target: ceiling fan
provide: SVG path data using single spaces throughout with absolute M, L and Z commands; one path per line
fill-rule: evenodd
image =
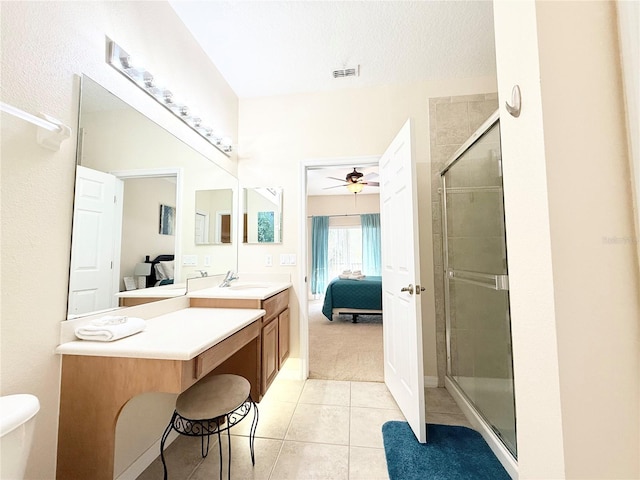
M 380 182 L 370 181 L 368 180 L 372 178 L 377 178 L 377 173 L 370 173 L 366 175 L 357 171 L 357 167 L 354 167 L 352 172 L 349 172 L 346 176 L 344 180 L 336 177 L 327 177 L 327 178 L 339 181 L 344 183 L 330 187 L 324 189 L 328 189 L 346 186 L 350 192 L 356 194 L 362 191 L 365 185 L 378 187 Z

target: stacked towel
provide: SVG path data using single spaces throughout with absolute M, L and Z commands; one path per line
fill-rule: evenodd
M 348 279 L 352 273 L 351 270 L 344 270 L 339 276 L 340 279 Z
M 346 270 L 341 274 L 339 276 L 340 279 L 346 279 L 359 280 L 365 278 L 365 277 L 360 270 L 353 271 L 349 270 Z
M 79 338 L 84 340 L 105 341 L 113 341 L 141 332 L 146 327 L 146 321 L 140 318 L 121 316 L 105 316 L 94 320 L 89 324 L 76 328 L 75 335 Z
M 360 270 L 357 270 L 352 272 L 349 278 L 355 280 L 359 280 L 365 278 L 365 277 Z

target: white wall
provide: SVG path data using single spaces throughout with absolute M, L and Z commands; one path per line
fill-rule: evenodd
M 33 393 L 40 399 L 41 409 L 37 417 L 35 440 L 27 470 L 27 479 L 49 479 L 55 477 L 60 368 L 60 358 L 53 353 L 58 342 L 60 322 L 66 317 L 70 241 L 75 165 L 75 131 L 77 123 L 79 74 L 86 73 L 206 155 L 235 174 L 235 159 L 228 159 L 157 105 L 105 62 L 105 34 L 116 40 L 134 56 L 145 59 L 149 69 L 167 81 L 176 92 L 189 92 L 191 101 L 204 118 L 218 125 L 235 140 L 237 136 L 238 99 L 188 33 L 169 5 L 163 2 L 0 2 L 1 37 L 2 101 L 32 113 L 44 112 L 57 118 L 73 128 L 73 136 L 56 152 L 48 151 L 35 143 L 35 127 L 2 113 L 1 200 L 2 208 L 1 255 L 2 281 L 0 394 Z
M 495 1 L 494 6 L 502 136 L 507 242 L 510 282 L 519 466 L 519 478 L 638 478 L 640 442 L 640 369 L 638 260 L 634 243 L 609 241 L 610 237 L 631 238 L 634 233 L 632 199 L 617 40 L 614 2 L 573 2 Z M 503 107 L 517 83 L 523 96 L 521 117 L 512 118 Z
M 299 230 L 305 227 L 307 221 L 300 218 L 300 162 L 316 159 L 381 156 L 409 116 L 413 119 L 415 150 L 417 163 L 419 196 L 420 242 L 422 282 L 426 289 L 422 302 L 425 361 L 425 376 L 436 377 L 436 354 L 431 213 L 431 170 L 429 154 L 429 130 L 428 99 L 433 97 L 491 92 L 496 90 L 496 78 L 486 77 L 368 88 L 324 93 L 303 94 L 240 100 L 240 146 L 238 172 L 242 183 L 253 186 L 282 186 L 284 190 L 284 236 L 282 245 L 264 246 L 258 249 L 250 245 L 239 245 L 239 270 L 249 271 L 286 272 L 292 275 L 294 287 L 291 303 L 291 357 L 299 357 L 299 309 L 297 305 L 299 266 L 292 267 L 282 266 L 264 267 L 263 255 L 267 252 L 278 258 L 280 253 L 299 253 Z

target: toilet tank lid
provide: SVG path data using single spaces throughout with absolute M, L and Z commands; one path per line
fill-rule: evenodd
M 4 436 L 16 428 L 25 423 L 35 416 L 38 412 L 40 408 L 39 400 L 36 396 L 29 394 L 14 394 L 0 397 L 0 436 Z

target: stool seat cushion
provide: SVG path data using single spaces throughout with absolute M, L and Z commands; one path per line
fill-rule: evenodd
M 213 419 L 232 412 L 243 404 L 249 396 L 251 386 L 247 379 L 237 375 L 225 374 L 206 376 L 177 397 L 176 404 L 176 412 L 183 417 L 192 420 L 202 420 Z

